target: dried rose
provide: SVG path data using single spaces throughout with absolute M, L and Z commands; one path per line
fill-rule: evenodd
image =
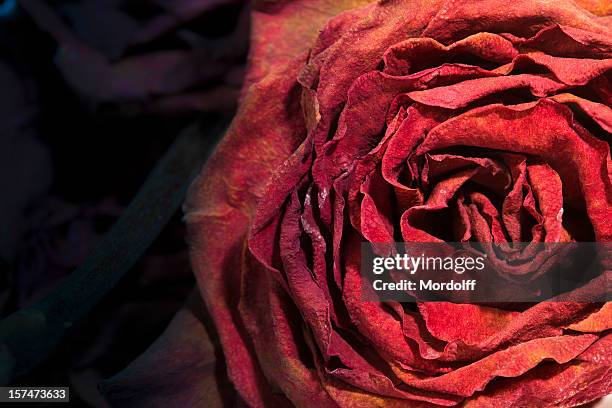
M 608 242 L 612 239 L 610 164 L 612 38 L 609 17 L 597 16 L 569 1 L 475 1 L 384 1 L 362 6 L 357 2 L 261 2 L 255 6 L 248 82 L 239 113 L 220 147 L 192 188 L 186 209 L 192 249 L 191 256 L 201 291 L 218 330 L 230 378 L 242 398 L 250 406 L 452 406 L 489 407 L 576 406 L 610 393 L 611 307 L 599 304 L 546 302 L 518 309 L 444 303 L 419 303 L 413 307 L 395 302 L 362 302 L 359 268 L 360 242 L 437 241 L 553 242 L 579 240 Z M 582 2 L 594 12 L 607 14 L 605 2 Z M 331 17 L 321 31 L 316 28 Z

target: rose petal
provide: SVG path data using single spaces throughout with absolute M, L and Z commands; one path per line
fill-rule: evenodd
M 563 332 L 560 327 L 580 315 L 584 315 L 593 309 L 593 305 L 564 302 L 546 302 L 540 303 L 518 314 L 502 310 L 485 308 L 481 312 L 476 305 L 467 306 L 443 302 L 424 302 L 419 305 L 419 309 L 424 318 L 430 333 L 437 338 L 447 342 L 443 354 L 437 357 L 445 361 L 462 360 L 474 360 L 482 357 L 498 349 L 510 345 L 545 337 L 559 336 Z M 474 326 L 469 333 L 465 326 L 448 325 L 447 316 L 453 316 L 455 321 L 473 322 Z
M 435 14 L 443 1 L 439 0 L 431 1 L 419 0 L 410 4 L 414 12 L 410 19 L 405 19 L 405 5 L 401 2 L 390 2 L 374 3 L 367 7 L 339 15 L 327 25 L 320 35 L 318 45 L 314 48 L 309 63 L 304 69 L 301 82 L 307 88 L 316 89 L 321 118 L 316 130 L 315 140 L 318 145 L 328 138 L 330 129 L 346 100 L 347 92 L 357 78 L 375 69 L 387 48 L 396 42 L 398 38 L 412 37 L 419 34 Z
M 246 79 L 247 84 L 257 81 L 277 67 L 287 64 L 297 56 L 304 53 L 313 45 L 321 29 L 329 19 L 349 9 L 353 9 L 368 4 L 368 0 L 343 0 L 335 1 L 323 0 L 309 1 L 301 0 L 295 1 L 276 0 L 272 1 L 256 1 L 253 7 L 251 27 L 251 49 L 249 58 L 250 64 L 249 72 Z
M 219 367 L 223 369 L 222 362 L 217 361 L 216 352 L 209 333 L 210 317 L 205 315 L 205 305 L 196 293 L 177 314 L 164 332 L 149 349 L 118 374 L 102 383 L 101 390 L 108 402 L 113 406 L 148 407 L 154 405 L 169 405 L 193 406 L 205 401 L 209 407 L 220 407 L 232 402 L 234 393 L 231 385 L 223 375 L 218 375 Z
M 245 95 L 242 107 L 225 137 L 199 177 L 191 187 L 185 207 L 187 227 L 190 239 L 192 263 L 197 280 L 219 332 L 219 336 L 224 347 L 227 361 L 229 374 L 241 395 L 249 403 L 255 405 L 262 404 L 269 396 L 269 389 L 248 344 L 241 333 L 242 329 L 234 307 L 240 296 L 235 284 L 240 278 L 241 260 L 234 255 L 241 248 L 256 203 L 263 194 L 264 188 L 273 170 L 283 162 L 300 142 L 304 127 L 299 106 L 293 103 L 283 104 L 277 100 L 285 100 L 295 83 L 295 77 L 300 61 L 288 66 L 284 70 L 269 76 L 251 87 Z
M 334 407 L 333 403 L 323 388 L 316 372 L 310 351 L 302 338 L 307 335 L 302 329 L 300 313 L 282 285 L 263 268 L 255 262 L 244 265 L 247 270 L 243 282 L 243 295 L 238 306 L 254 348 L 257 360 L 270 384 L 270 390 L 281 390 L 268 403 L 283 406 L 291 405 L 289 401 L 302 405 L 313 404 L 323 407 Z
M 383 57 L 385 65 L 384 72 L 393 75 L 405 75 L 441 65 L 450 61 L 456 63 L 461 61 L 460 57 L 465 55 L 467 63 L 471 65 L 470 57 L 475 57 L 501 65 L 511 62 L 518 52 L 511 42 L 498 35 L 487 33 L 479 33 L 454 43 L 449 46 L 445 46 L 431 38 L 412 38 L 394 45 L 387 50 Z
M 603 16 L 612 14 L 612 5 L 606 0 L 576 0 L 576 3 L 587 10 L 596 15 Z
M 588 332 L 592 333 L 597 332 L 602 332 L 611 328 L 612 328 L 612 303 L 605 303 L 603 307 L 597 311 L 591 314 L 585 319 L 573 324 L 567 326 L 568 329 L 581 332 Z
M 461 305 L 457 304 L 428 302 L 419 304 L 419 308 L 425 319 L 427 328 L 432 335 L 446 342 L 451 342 L 459 340 L 469 345 L 475 345 L 498 333 L 508 325 L 512 319 L 516 318 L 521 313 L 468 304 Z M 456 318 L 461 315 L 461 319 Z
M 546 365 L 538 367 L 522 377 L 517 379 L 499 379 L 495 385 L 481 394 L 467 401 L 465 405 L 466 408 L 486 408 L 490 407 L 511 408 L 516 408 L 528 406 L 577 406 L 591 401 L 606 395 L 610 392 L 609 377 L 611 371 L 610 367 L 589 363 L 569 363 L 561 366 L 553 367 Z
M 504 33 L 503 36 L 508 37 L 515 44 L 542 51 L 550 55 L 554 56 L 578 58 L 608 58 L 612 57 L 612 42 L 608 34 L 600 34 L 590 31 L 568 26 L 554 24 L 541 30 L 533 37 L 526 39 L 517 38 Z
M 526 74 L 468 80 L 450 86 L 433 88 L 427 90 L 410 92 L 405 95 L 409 98 L 424 105 L 435 106 L 450 109 L 457 109 L 465 106 L 477 100 L 490 95 L 513 89 L 528 88 L 534 96 L 543 97 L 559 91 L 565 88 L 563 84 L 542 76 Z
M 544 229 L 546 233 L 544 242 L 559 242 L 564 240 L 564 230 L 562 224 L 563 209 L 562 184 L 558 174 L 549 166 L 545 164 L 536 164 L 527 166 L 527 174 L 531 188 L 537 200 L 539 209 L 542 215 Z
M 447 1 L 433 20 L 430 22 L 422 36 L 434 38 L 446 44 L 479 32 L 500 32 L 509 33 L 523 37 L 529 37 L 536 34 L 540 30 L 553 24 L 567 25 L 598 34 L 608 35 L 607 27 L 596 19 L 593 15 L 582 9 L 572 2 L 567 0 L 560 0 L 553 3 L 543 0 L 519 0 L 509 3 L 503 0 L 479 0 L 467 2 L 459 0 Z
M 550 98 L 560 103 L 571 104 L 576 104 L 582 111 L 588 115 L 608 133 L 612 133 L 612 109 L 604 104 L 594 102 L 566 93 L 551 96 Z
M 576 197 L 584 197 L 587 212 L 599 240 L 606 241 L 612 239 L 612 225 L 603 221 L 609 219 L 612 215 L 609 204 L 612 199 L 612 188 L 608 174 L 607 164 L 609 155 L 608 145 L 592 137 L 574 123 L 572 115 L 568 108 L 551 101 L 544 99 L 533 105 L 515 108 L 496 105 L 476 109 L 452 119 L 433 129 L 416 153 L 423 154 L 429 151 L 461 145 L 518 152 L 538 156 L 547 163 L 559 174 L 564 186 L 564 197 L 568 198 L 573 206 L 579 206 L 580 202 L 570 200 Z M 515 135 L 521 135 L 519 140 Z
M 523 374 L 534 367 L 545 359 L 552 359 L 560 364 L 570 361 L 598 339 L 595 335 L 581 335 L 579 336 L 564 336 L 536 339 L 519 344 L 493 354 L 469 365 L 434 378 L 418 379 L 411 375 L 404 375 L 402 380 L 408 384 L 423 389 L 468 397 L 481 390 L 495 377 L 515 377 Z
M 518 55 L 512 63 L 504 67 L 501 67 L 495 71 L 505 73 L 511 70 L 520 70 L 522 66 L 533 64 L 544 67 L 552 73 L 558 80 L 567 85 L 583 85 L 612 69 L 612 59 L 606 59 L 568 58 L 551 56 L 541 52 L 531 52 Z

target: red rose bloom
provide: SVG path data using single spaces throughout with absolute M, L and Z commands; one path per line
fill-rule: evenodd
M 489 407 L 576 406 L 610 394 L 612 308 L 607 304 L 546 302 L 537 304 L 498 307 L 436 302 L 362 302 L 360 267 L 360 242 L 529 242 L 612 241 L 612 190 L 609 140 L 612 129 L 612 41 L 609 18 L 595 15 L 569 1 L 385 1 L 360 7 L 359 1 L 263 3 L 255 6 L 249 76 L 239 112 L 223 142 L 194 185 L 186 208 L 192 248 L 192 261 L 201 291 L 218 330 L 231 381 L 249 406 L 448 406 Z M 585 3 L 593 13 L 607 14 L 606 3 Z M 329 19 L 319 33 L 311 28 Z

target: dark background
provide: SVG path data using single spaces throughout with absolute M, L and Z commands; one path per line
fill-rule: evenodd
M 245 6 L 233 0 L 39 0 L 19 2 L 0 0 L 0 311 L 2 318 L 44 297 L 60 281 L 80 265 L 134 197 L 145 178 L 181 130 L 198 118 L 205 123 L 212 114 L 231 114 L 235 108 L 246 57 L 248 30 Z M 105 406 L 97 388 L 98 382 L 119 372 L 158 337 L 195 287 L 186 252 L 185 231 L 179 210 L 145 254 L 103 301 L 82 321 L 72 327 L 58 349 L 37 368 L 15 382 L 20 385 L 71 386 L 71 401 L 78 405 Z

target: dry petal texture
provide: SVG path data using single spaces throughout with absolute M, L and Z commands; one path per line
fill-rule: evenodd
M 435 242 L 442 241 L 523 242 L 612 241 L 610 134 L 612 127 L 612 39 L 604 3 L 559 1 L 411 1 L 369 3 L 313 1 L 261 2 L 255 5 L 250 70 L 240 109 L 224 141 L 193 186 L 186 207 L 193 264 L 204 299 L 214 319 L 232 381 L 244 401 L 250 406 L 470 406 L 485 407 L 576 406 L 610 394 L 610 307 L 606 304 L 556 302 L 502 307 L 444 303 L 362 302 L 360 267 L 360 242 Z

